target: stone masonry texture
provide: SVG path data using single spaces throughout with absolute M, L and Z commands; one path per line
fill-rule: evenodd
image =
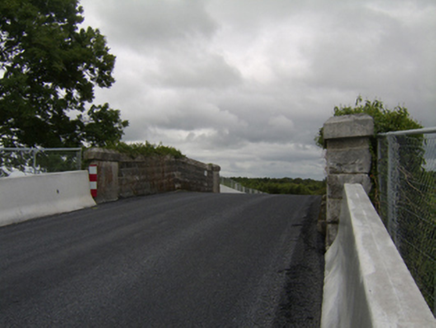
M 344 183 L 361 183 L 368 194 L 371 188 L 371 183 L 368 174 L 371 167 L 371 156 L 369 148 L 369 138 L 374 134 L 374 126 L 372 117 L 364 114 L 357 115 L 348 115 L 333 117 L 327 120 L 323 128 L 324 139 L 327 150 L 326 154 L 327 168 L 327 203 L 326 226 L 326 245 L 329 246 L 333 241 L 337 232 L 337 225 L 339 220 L 343 188 Z
M 88 149 L 84 154 L 84 159 L 91 164 L 96 164 L 98 169 L 97 196 L 96 201 L 99 203 L 128 197 L 145 195 L 182 190 L 204 192 L 219 192 L 219 175 L 220 167 L 213 164 L 206 164 L 187 158 L 175 158 L 171 156 L 152 156 L 148 157 L 140 156 L 133 158 L 127 155 L 119 153 L 115 151 L 97 148 Z

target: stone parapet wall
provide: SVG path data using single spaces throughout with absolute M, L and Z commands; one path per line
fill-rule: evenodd
M 178 189 L 186 190 L 191 191 L 213 191 L 213 186 L 214 182 L 213 177 L 213 166 L 215 165 L 209 164 L 209 165 L 187 158 L 183 158 L 185 159 L 178 160 L 176 164 L 177 165 L 176 170 L 177 174 L 175 178 Z
M 327 166 L 327 202 L 326 225 L 326 245 L 329 246 L 333 241 L 337 233 L 339 219 L 343 192 L 343 187 L 345 183 L 360 183 L 368 194 L 371 189 L 371 183 L 369 175 L 371 164 L 371 156 L 369 148 L 369 139 L 374 133 L 374 125 L 372 116 L 361 114 L 357 115 L 348 115 L 333 117 L 326 121 L 323 128 L 323 134 L 327 150 L 326 154 Z
M 176 168 L 175 160 L 171 157 L 143 157 L 132 160 L 126 159 L 119 162 L 119 173 L 118 177 L 119 185 L 119 196 L 123 198 L 141 195 L 145 195 L 171 191 L 176 191 L 174 175 Z
M 84 159 L 90 163 L 97 165 L 98 174 L 97 177 L 97 194 L 96 201 L 100 203 L 128 197 L 154 194 L 179 190 L 195 191 L 200 192 L 219 192 L 219 175 L 220 167 L 213 164 L 206 164 L 187 158 L 175 158 L 171 156 L 140 156 L 133 158 L 128 155 L 119 153 L 115 151 L 97 148 L 88 149 L 84 154 Z

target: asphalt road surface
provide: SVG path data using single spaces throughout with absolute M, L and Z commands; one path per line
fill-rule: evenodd
M 167 194 L 127 199 L 71 213 L 48 217 L 0 228 L 0 327 L 319 327 L 324 267 L 322 238 L 316 231 L 316 222 L 321 198 L 313 196 L 301 196 L 216 194 L 178 192 Z

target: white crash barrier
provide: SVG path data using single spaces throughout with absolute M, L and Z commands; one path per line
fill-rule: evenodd
M 326 259 L 321 328 L 342 327 L 346 328 L 355 327 L 436 327 L 436 321 L 385 228 L 364 190 L 360 184 L 345 184 L 338 235 L 326 254 Z
M 39 217 L 72 211 L 97 205 L 90 194 L 88 172 L 86 171 L 74 171 L 72 172 L 52 173 L 28 176 L 5 178 L 0 178 L 0 226 L 3 226 Z

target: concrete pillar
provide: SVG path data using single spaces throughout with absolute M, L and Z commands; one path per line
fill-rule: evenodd
M 341 204 L 344 183 L 361 183 L 368 194 L 372 186 L 368 174 L 371 168 L 371 156 L 369 148 L 369 139 L 374 133 L 374 125 L 372 116 L 364 114 L 358 114 L 356 115 L 346 115 L 333 117 L 326 121 L 323 128 L 323 134 L 324 140 L 327 150 L 326 154 L 327 166 L 327 197 L 326 228 L 326 243 L 327 247 L 331 245 L 337 233 Z
M 220 193 L 220 173 L 219 175 L 220 170 L 220 166 L 213 164 L 212 165 L 213 183 L 213 193 Z

